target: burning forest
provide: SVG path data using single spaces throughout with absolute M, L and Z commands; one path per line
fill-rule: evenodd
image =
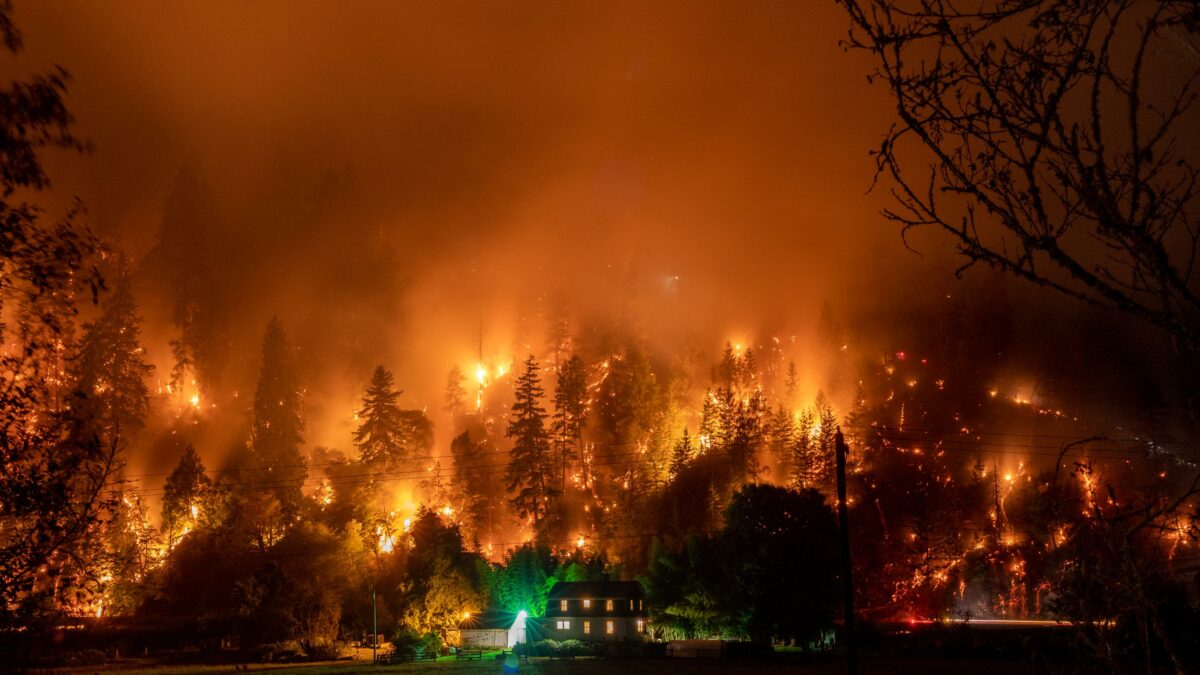
M 1062 672 L 1188 672 L 1200 663 L 1200 436 L 1197 425 L 1196 138 L 1200 16 L 1191 2 L 838 0 L 820 8 L 704 3 L 604 6 L 354 4 L 343 14 L 325 3 L 113 3 L 112 8 L 59 2 L 0 2 L 8 84 L 0 98 L 0 661 L 18 668 L 347 660 L 346 671 L 429 657 L 539 670 L 541 657 L 586 656 L 598 672 L 612 659 L 711 655 L 810 673 L 845 659 L 848 672 L 913 668 L 1012 667 L 1027 651 Z

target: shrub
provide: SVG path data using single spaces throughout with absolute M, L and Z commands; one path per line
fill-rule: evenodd
M 422 635 L 407 625 L 401 624 L 392 634 L 391 641 L 397 652 L 422 655 L 429 654 L 440 654 L 442 647 L 442 639 L 436 634 L 431 632 Z

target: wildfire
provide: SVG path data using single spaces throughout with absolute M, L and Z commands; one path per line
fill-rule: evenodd
M 379 551 L 383 553 L 390 553 L 394 551 L 395 543 L 395 536 L 387 532 L 386 532 L 384 528 L 381 526 L 377 528 L 377 534 L 379 535 L 378 546 Z

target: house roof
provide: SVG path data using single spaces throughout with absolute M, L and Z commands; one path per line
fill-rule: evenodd
M 548 595 L 548 600 L 553 600 L 565 598 L 618 597 L 626 598 L 644 596 L 644 591 L 640 583 L 636 581 L 584 581 L 580 582 L 557 582 Z
M 487 630 L 509 630 L 517 618 L 517 613 L 500 610 L 487 610 L 462 621 L 459 625 L 460 630 L 482 629 Z

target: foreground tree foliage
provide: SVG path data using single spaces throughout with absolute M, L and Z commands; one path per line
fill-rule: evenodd
M 983 263 L 1097 306 L 1119 310 L 1163 329 L 1189 351 L 1200 347 L 1200 310 L 1195 261 L 1200 235 L 1195 219 L 1200 170 L 1184 136 L 1196 124 L 1200 61 L 1196 56 L 1200 23 L 1195 3 L 1185 0 L 994 0 L 968 3 L 943 0 L 915 3 L 890 0 L 841 0 L 851 19 L 849 45 L 869 52 L 877 63 L 873 78 L 889 88 L 900 122 L 889 131 L 875 154 L 879 173 L 889 177 L 897 207 L 884 212 L 905 230 L 932 225 L 952 238 L 969 265 Z
M 96 537 L 98 519 L 107 498 L 102 490 L 118 464 L 116 445 L 84 430 L 85 425 L 64 414 L 66 399 L 73 387 L 65 367 L 79 297 L 90 293 L 93 299 L 103 286 L 95 264 L 98 243 L 79 222 L 80 206 L 51 223 L 39 207 L 14 195 L 33 195 L 51 185 L 41 163 L 41 151 L 51 148 L 84 149 L 84 144 L 70 133 L 73 119 L 64 102 L 68 75 L 59 67 L 53 71 L 10 83 L 0 91 L 0 237 L 0 339 L 7 347 L 0 356 L 0 529 L 0 619 L 5 625 L 58 609 L 75 598 L 54 597 L 90 582 L 75 564 Z M 22 48 L 22 37 L 12 20 L 11 2 L 0 3 L 0 36 L 8 53 L 15 54 Z M 73 576 L 78 583 L 58 584 L 59 575 Z
M 819 644 L 832 627 L 838 596 L 837 573 L 836 520 L 822 493 L 810 489 L 795 491 L 773 485 L 746 485 L 734 494 L 725 511 L 723 527 L 709 537 L 690 537 L 681 551 L 671 552 L 657 540 L 651 549 L 649 566 L 642 580 L 647 589 L 653 625 L 667 637 L 702 637 L 716 634 L 747 638 L 764 644 L 773 641 L 806 646 Z
M 874 154 L 878 176 L 888 179 L 896 205 L 883 213 L 907 234 L 912 228 L 933 227 L 950 237 L 966 260 L 961 271 L 979 262 L 1094 306 L 1122 312 L 1166 332 L 1177 347 L 1179 367 L 1193 369 L 1200 342 L 1200 310 L 1195 263 L 1200 244 L 1196 218 L 1200 173 L 1190 138 L 1200 120 L 1196 89 L 1200 84 L 1200 15 L 1195 2 L 1118 0 L 993 0 L 985 2 L 866 0 L 840 0 L 850 19 L 848 46 L 871 54 L 876 66 L 871 78 L 887 86 L 899 118 Z M 1149 670 L 1160 652 L 1177 672 L 1184 672 L 1177 631 L 1160 608 L 1167 603 L 1170 554 L 1164 554 L 1163 538 L 1195 539 L 1195 506 L 1200 478 L 1193 461 L 1170 467 L 1187 475 L 1153 485 L 1101 477 L 1089 460 L 1078 464 L 1085 495 L 1081 520 L 1060 510 L 1059 469 L 1040 486 L 1057 507 L 1046 518 L 1063 522 L 1062 559 L 1033 554 L 1010 563 L 1023 571 L 1030 560 L 1061 564 L 1056 609 L 1077 623 L 1080 639 L 1109 669 L 1121 670 L 1132 649 Z M 990 519 L 1001 538 L 1008 519 L 999 497 Z M 1188 384 L 1191 422 L 1197 424 L 1195 382 Z M 962 559 L 952 544 L 941 552 L 944 560 Z

